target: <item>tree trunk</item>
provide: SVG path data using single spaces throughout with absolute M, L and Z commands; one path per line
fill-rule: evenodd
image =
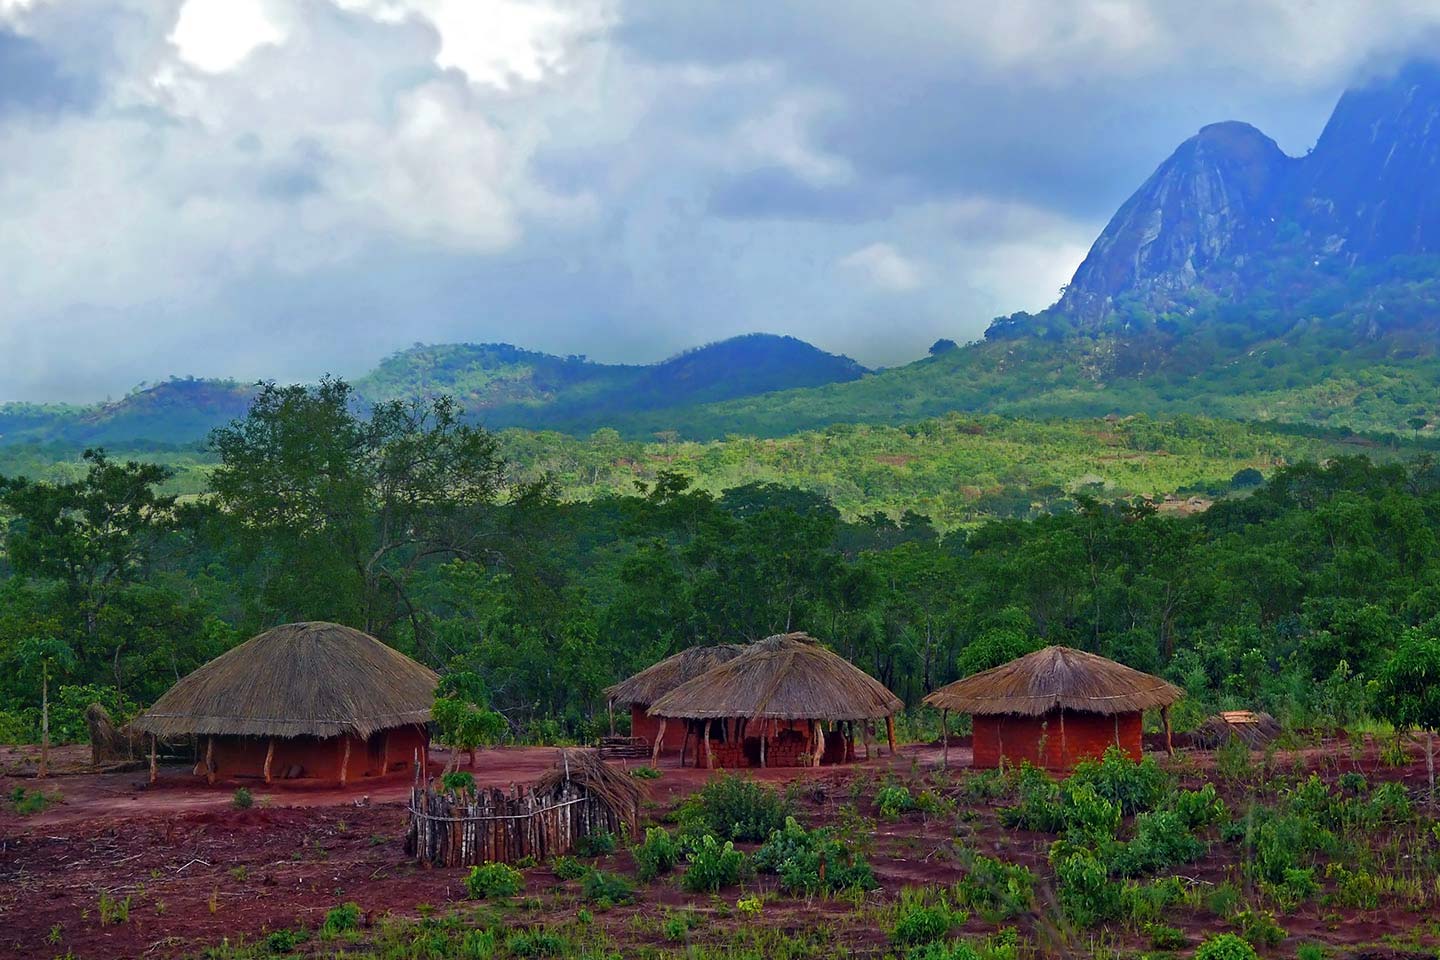
M 49 738 L 48 685 L 48 663 L 42 663 L 42 746 L 41 755 L 37 772 L 37 779 L 43 779 L 48 776 L 50 739 Z
M 1427 730 L 1426 760 L 1429 790 L 1429 803 L 1433 810 L 1436 804 L 1436 787 L 1434 753 L 1434 734 L 1433 730 Z
M 942 709 L 941 723 L 942 735 L 942 769 L 948 771 L 949 737 L 948 726 L 948 710 Z

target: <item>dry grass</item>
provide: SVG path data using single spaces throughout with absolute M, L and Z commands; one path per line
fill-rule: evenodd
M 603 802 L 626 826 L 631 837 L 640 837 L 640 813 L 641 791 L 635 779 L 622 770 L 605 763 L 595 749 L 567 749 L 562 751 L 555 767 L 533 784 L 532 793 L 541 794 L 556 789 L 567 779 L 584 787 L 590 794 Z
M 738 644 L 717 645 L 693 647 L 673 655 L 606 689 L 607 698 L 613 705 L 652 704 L 678 686 L 739 655 L 747 648 Z
M 1182 697 L 1181 691 L 1165 681 L 1097 655 L 1061 646 L 1051 646 L 953 683 L 928 695 L 924 702 L 939 709 L 968 714 L 1039 716 L 1057 708 L 1111 715 L 1167 706 Z
M 1260 749 L 1278 737 L 1282 731 L 1278 722 L 1268 713 L 1244 711 L 1228 711 L 1212 716 L 1190 734 L 1190 744 L 1207 749 L 1217 749 L 1233 738 L 1237 738 L 1252 750 Z
M 129 725 L 132 729 L 164 738 L 183 735 L 300 736 L 329 737 L 348 733 L 365 738 L 377 730 L 429 721 L 438 677 L 433 671 L 360 631 L 334 623 L 306 622 L 280 626 L 250 639 L 186 676 Z
M 651 715 L 695 719 L 732 718 L 797 720 L 814 719 L 831 721 L 873 719 L 895 714 L 904 704 L 885 686 L 802 632 L 772 636 L 748 646 L 743 654 L 675 688 L 650 706 Z

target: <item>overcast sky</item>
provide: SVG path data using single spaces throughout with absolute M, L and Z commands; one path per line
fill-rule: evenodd
M 498 341 L 611 361 L 651 361 L 699 343 L 755 330 L 792 334 L 874 366 L 913 360 L 936 338 L 974 339 L 995 315 L 1049 304 L 1112 211 L 1171 150 L 1206 122 L 1245 118 L 1298 154 L 1310 147 L 1344 85 L 1435 43 L 1440 6 L 1430 0 L 1210 0 L 1064 0 L 710 3 L 680 0 L 0 0 L 0 399 L 96 400 L 172 374 L 291 380 L 362 373 L 383 355 L 415 342 Z

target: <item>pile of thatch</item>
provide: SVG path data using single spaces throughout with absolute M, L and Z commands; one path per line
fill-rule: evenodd
M 631 837 L 639 837 L 641 792 L 636 780 L 623 771 L 608 765 L 594 749 L 564 749 L 553 769 L 540 778 L 533 786 L 533 792 L 542 795 L 555 790 L 567 782 L 581 786 L 592 796 L 604 803 L 627 827 Z
M 722 644 L 689 648 L 673 655 L 606 689 L 605 694 L 610 705 L 652 704 L 678 686 L 740 655 L 747 648 L 737 644 Z
M 928 695 L 924 702 L 939 709 L 968 714 L 1040 716 L 1057 709 L 1112 715 L 1168 706 L 1183 696 L 1181 691 L 1163 680 L 1091 653 L 1060 646 L 1051 646 L 955 682 Z
M 748 646 L 742 654 L 671 690 L 651 705 L 649 713 L 656 716 L 695 719 L 729 718 L 838 721 L 876 719 L 894 715 L 904 704 L 885 686 L 802 632 L 772 636 Z
M 299 736 L 331 737 L 346 733 L 365 738 L 377 730 L 429 721 L 438 677 L 434 672 L 361 631 L 334 623 L 306 622 L 280 626 L 246 641 L 183 678 L 130 725 L 135 730 L 164 738 L 184 735 Z
M 98 703 L 93 703 L 86 709 L 85 717 L 92 747 L 92 763 L 97 766 L 134 761 L 143 757 L 145 749 L 144 735 L 129 725 L 117 728 L 105 707 Z
M 1205 749 L 1217 749 L 1233 739 L 1237 739 L 1253 750 L 1260 749 L 1278 737 L 1282 731 L 1278 722 L 1269 713 L 1245 711 L 1224 711 L 1210 717 L 1188 736 L 1193 746 Z

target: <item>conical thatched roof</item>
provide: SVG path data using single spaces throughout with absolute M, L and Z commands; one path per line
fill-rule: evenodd
M 1051 646 L 955 682 L 929 694 L 924 702 L 937 708 L 968 714 L 1003 714 L 1037 716 L 1058 708 L 1104 714 L 1125 713 L 1169 705 L 1181 697 L 1181 691 L 1162 680 L 1100 656 L 1062 646 Z
M 773 636 L 752 644 L 739 656 L 683 684 L 658 699 L 647 712 L 657 716 L 704 719 L 711 718 L 857 720 L 884 717 L 899 711 L 904 704 L 882 684 L 802 632 Z
M 745 650 L 744 645 L 734 644 L 691 647 L 673 655 L 606 689 L 607 700 L 617 705 L 632 704 L 649 705 L 682 684 L 704 673 L 713 667 L 733 659 Z
M 244 642 L 184 677 L 130 725 L 135 729 L 162 737 L 183 735 L 332 736 L 347 733 L 365 737 L 380 729 L 429 721 L 438 677 L 436 673 L 361 631 L 331 622 L 306 622 L 282 625 Z

